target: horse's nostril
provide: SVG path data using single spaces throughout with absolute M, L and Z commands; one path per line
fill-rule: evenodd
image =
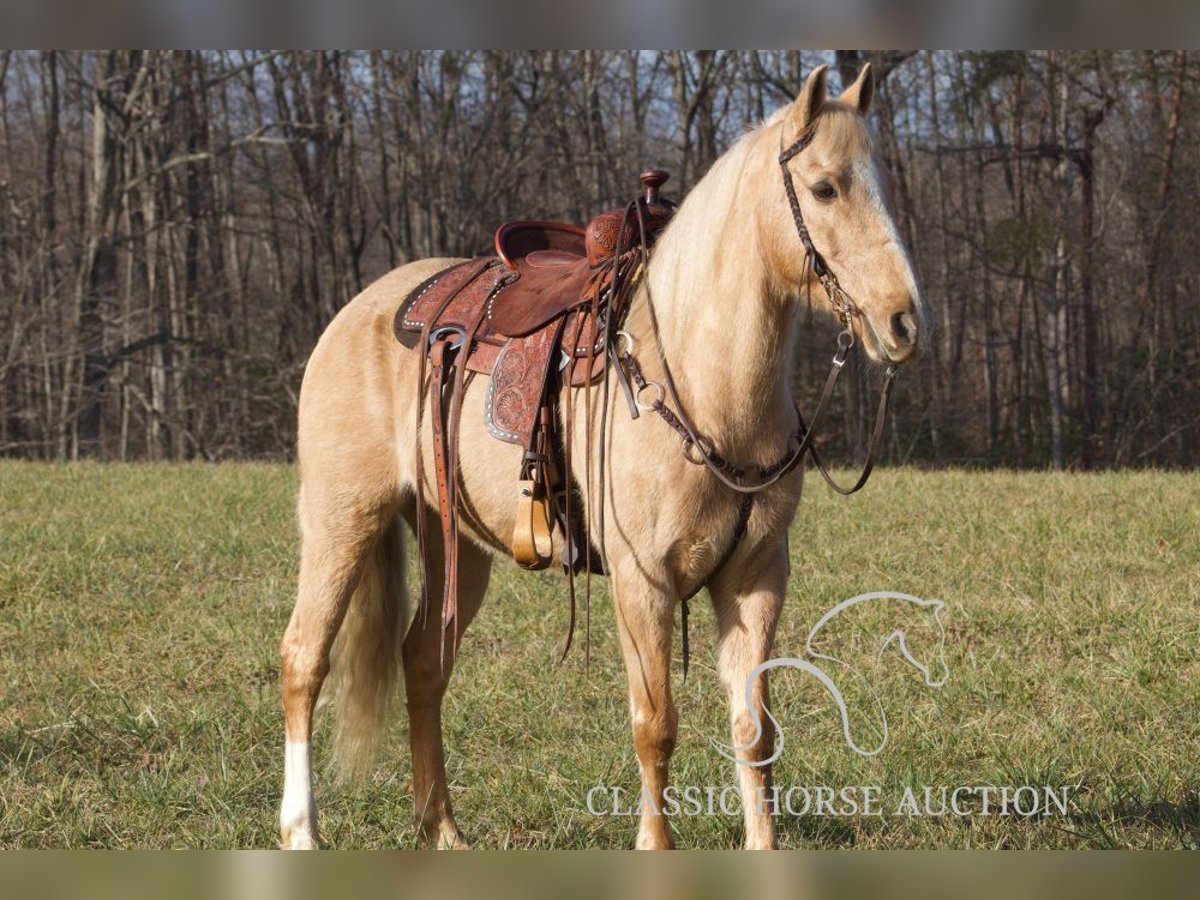
M 917 331 L 916 320 L 913 314 L 909 312 L 897 312 L 892 315 L 890 323 L 893 337 L 899 346 L 907 346 L 915 343 L 917 338 Z

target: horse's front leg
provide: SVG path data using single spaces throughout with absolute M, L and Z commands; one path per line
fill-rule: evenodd
M 638 849 L 671 849 L 673 845 L 668 819 L 663 811 L 663 793 L 668 783 L 669 760 L 675 747 L 678 717 L 671 695 L 670 676 L 670 659 L 676 598 L 650 582 L 642 572 L 626 574 L 614 573 L 613 583 L 618 631 L 628 676 L 630 709 L 635 749 L 642 781 L 641 816 L 636 845 Z
M 778 619 L 785 594 L 788 571 L 786 542 L 782 540 L 760 549 L 746 565 L 727 566 L 723 577 L 714 580 L 710 585 L 718 626 L 718 668 L 721 681 L 729 697 L 733 746 L 749 748 L 737 751 L 737 767 L 745 825 L 745 848 L 750 849 L 774 849 L 776 838 L 771 795 L 771 765 L 749 765 L 769 758 L 774 746 L 774 728 L 762 711 L 768 702 L 768 676 L 763 672 L 751 687 L 751 707 L 746 703 L 746 684 L 753 670 L 770 657 Z M 759 737 L 756 721 L 762 722 L 762 733 Z

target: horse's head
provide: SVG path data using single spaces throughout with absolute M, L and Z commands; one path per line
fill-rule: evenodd
M 927 686 L 940 689 L 948 679 L 949 671 L 945 658 L 945 633 L 940 614 L 945 605 L 942 600 L 918 600 L 917 605 L 927 613 L 927 618 L 913 627 L 895 629 L 885 639 L 877 652 L 881 657 L 891 643 L 896 644 L 904 658 L 921 673 Z
M 887 601 L 901 612 L 909 611 L 901 624 L 891 629 L 878 646 L 876 654 L 880 659 L 890 646 L 895 644 L 903 657 L 921 673 L 927 686 L 937 688 L 943 687 L 950 674 L 945 658 L 945 631 L 941 616 L 946 603 L 939 599 L 925 599 L 908 594 L 890 591 L 878 591 L 860 594 L 843 601 L 824 613 L 810 631 L 805 644 L 806 654 L 812 659 L 840 662 L 836 657 L 817 651 L 814 646 L 823 631 L 846 611 L 864 604 Z
M 826 65 L 813 70 L 798 98 L 770 121 L 768 131 L 778 134 L 778 151 L 785 151 L 807 135 L 808 141 L 787 163 L 803 223 L 819 258 L 813 267 L 784 187 L 775 188 L 762 207 L 760 225 L 770 267 L 787 291 L 812 289 L 826 307 L 819 278 L 822 260 L 851 302 L 853 329 L 875 361 L 900 363 L 914 356 L 931 325 L 919 292 L 910 261 L 889 211 L 865 118 L 875 88 L 869 64 L 851 86 L 835 100 L 826 97 Z M 775 165 L 774 184 L 779 184 L 780 175 Z

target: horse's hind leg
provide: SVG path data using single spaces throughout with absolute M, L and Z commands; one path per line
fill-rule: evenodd
M 774 745 L 774 732 L 770 721 L 762 712 L 768 701 L 767 673 L 761 674 L 752 687 L 752 709 L 746 705 L 746 683 L 752 671 L 769 658 L 785 593 L 788 568 L 786 544 L 782 542 L 764 548 L 747 565 L 726 567 L 729 574 L 710 583 L 718 628 L 717 654 L 719 676 L 729 698 L 733 746 L 751 748 L 737 753 L 739 761 L 746 763 L 760 762 L 770 756 Z M 771 767 L 741 764 L 736 767 L 741 789 L 746 849 L 775 848 L 776 837 L 771 794 Z M 762 735 L 755 741 L 755 718 L 763 725 Z
M 402 648 L 411 742 L 415 815 L 424 837 L 440 847 L 459 848 L 467 846 L 453 818 L 446 775 L 442 723 L 442 702 L 453 666 L 456 646 L 481 605 L 490 577 L 491 557 L 465 539 L 459 543 L 459 591 L 455 629 L 443 631 L 440 612 L 443 589 L 443 553 L 436 516 L 426 510 L 429 539 L 426 560 L 429 582 L 425 595 L 425 606 L 418 611 Z M 414 513 L 409 513 L 410 523 L 415 527 Z
M 359 578 L 365 556 L 372 549 L 381 524 L 378 515 L 355 513 L 351 510 L 323 506 L 312 490 L 302 490 L 298 511 L 302 537 L 301 560 L 297 600 L 281 645 L 281 660 L 286 744 L 284 788 L 280 811 L 281 846 L 292 849 L 312 849 L 318 846 L 317 810 L 312 789 L 310 749 L 314 708 L 330 666 L 330 652 Z

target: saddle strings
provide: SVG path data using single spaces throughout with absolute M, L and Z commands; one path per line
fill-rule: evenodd
M 583 555 L 585 578 L 585 671 L 590 672 L 590 650 L 592 554 L 593 543 L 587 522 L 595 508 L 597 521 L 596 548 L 602 565 L 607 573 L 607 556 L 605 538 L 605 507 L 608 424 L 610 397 L 610 377 L 613 370 L 613 355 L 610 351 L 614 320 L 622 313 L 621 302 L 626 285 L 621 268 L 625 234 L 632 209 L 636 208 L 641 219 L 640 201 L 636 200 L 626 206 L 609 263 L 611 273 L 607 304 L 603 303 L 599 288 L 591 302 L 591 313 L 580 324 L 579 333 L 588 328 L 585 385 L 585 522 L 578 534 L 583 545 L 575 549 Z M 593 440 L 592 371 L 595 365 L 597 343 L 602 354 L 604 375 L 601 388 L 597 456 L 597 466 L 593 470 L 591 458 Z M 575 622 L 574 560 L 569 560 L 568 577 L 572 608 L 570 629 L 563 657 L 570 649 Z M 572 379 L 569 374 L 566 394 L 567 444 L 573 440 L 573 417 L 571 406 Z M 567 524 L 571 523 L 570 508 L 571 475 L 569 450 L 566 450 Z M 603 329 L 598 335 L 595 328 L 602 310 L 604 315 Z M 599 494 L 599 501 L 594 503 L 593 482 Z M 565 535 L 567 542 L 573 541 L 577 535 Z M 644 250 L 645 235 L 643 227 L 641 236 Z M 573 359 L 569 373 L 579 361 Z M 603 285 L 602 273 L 597 288 Z
M 573 349 L 577 346 L 578 328 L 574 337 L 567 335 L 567 346 L 571 348 L 572 360 L 567 369 L 567 387 L 561 402 L 563 423 L 563 466 L 565 530 L 569 530 L 571 521 L 572 466 L 573 414 L 570 385 L 574 371 Z M 570 605 L 570 617 L 568 634 L 560 661 L 564 661 L 572 645 L 575 626 L 577 601 L 573 574 L 568 567 L 568 589 Z M 553 453 L 557 451 L 552 445 L 549 450 Z M 570 535 L 566 535 L 565 540 L 570 541 Z
M 428 539 L 424 495 L 424 474 L 422 432 L 425 404 L 427 368 L 427 352 L 433 325 L 449 305 L 461 292 L 490 266 L 490 260 L 484 260 L 456 290 L 450 292 L 426 322 L 421 332 L 419 345 L 418 399 L 416 412 L 415 447 L 417 518 L 417 539 L 422 581 L 422 628 L 426 625 L 430 603 L 429 570 L 426 551 Z M 441 657 L 444 665 L 444 632 Z M 449 553 L 451 548 L 444 548 L 444 553 Z M 445 593 L 447 585 L 442 585 Z
M 611 363 L 609 348 L 612 321 L 617 314 L 622 288 L 620 261 L 623 241 L 629 210 L 627 206 L 618 231 L 615 248 L 610 262 L 612 273 L 609 283 L 609 299 L 604 315 L 601 349 L 604 361 L 599 430 L 597 483 L 600 497 L 597 509 L 598 552 L 605 572 L 609 574 L 605 538 L 605 508 L 608 410 L 610 397 L 609 382 Z M 584 528 L 583 532 L 586 545 L 585 549 L 586 585 L 586 657 L 585 666 L 590 674 L 591 573 L 591 548 L 590 529 Z M 588 383 L 590 387 L 596 342 L 595 326 L 597 318 L 592 316 L 593 329 L 588 346 Z M 600 309 L 600 292 L 597 291 L 596 307 Z M 592 505 L 589 497 L 587 516 L 591 513 Z M 592 428 L 589 415 L 588 429 Z

